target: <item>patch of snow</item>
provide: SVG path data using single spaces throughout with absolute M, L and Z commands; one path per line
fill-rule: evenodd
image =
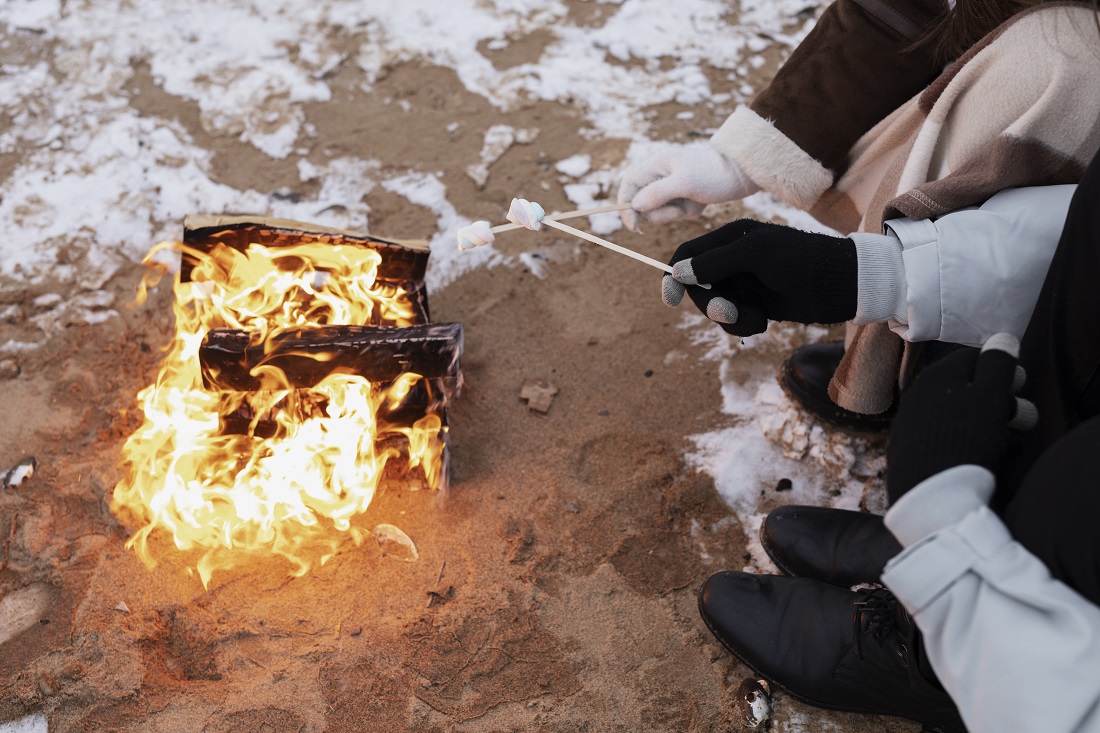
M 750 50 L 758 52 L 770 44 L 764 37 L 766 33 L 774 33 L 777 38 L 787 45 L 797 45 L 813 26 L 808 21 L 816 18 L 824 7 L 822 3 L 812 0 L 741 0 L 739 5 L 740 9 L 740 22 L 742 26 L 768 29 L 750 42 Z
M 770 44 L 792 45 L 804 35 L 813 17 L 802 11 L 825 5 L 820 2 L 755 3 L 739 23 L 731 23 L 729 4 L 723 0 L 683 0 L 674 4 L 658 0 L 624 0 L 600 28 L 573 25 L 566 4 L 549 0 L 497 0 L 485 3 L 465 0 L 442 4 L 424 0 L 410 0 L 387 8 L 386 14 L 372 13 L 368 8 L 349 8 L 348 22 L 364 29 L 368 40 L 361 47 L 356 61 L 365 73 L 365 89 L 373 84 L 387 64 L 417 58 L 454 69 L 464 86 L 507 112 L 527 98 L 557 101 L 569 100 L 583 109 L 603 136 L 638 137 L 649 127 L 643 112 L 648 107 L 667 102 L 696 105 L 711 100 L 712 93 L 703 65 L 721 69 L 737 68 L 746 49 L 756 54 Z M 551 28 L 556 36 L 537 61 L 499 70 L 477 48 L 484 41 L 491 50 L 506 47 L 506 39 L 521 38 L 539 28 Z
M 35 350 L 42 344 L 38 342 L 33 342 L 17 341 L 13 339 L 9 339 L 8 341 L 0 345 L 0 353 L 8 354 L 26 352 Z
M 12 2 L 7 2 L 0 6 L 0 22 L 17 29 L 44 31 L 48 29 L 51 19 L 58 15 L 62 5 L 61 0 L 16 0 Z
M 577 154 L 561 160 L 555 165 L 555 169 L 564 174 L 573 178 L 579 178 L 588 173 L 591 169 L 591 156 L 586 154 Z
M 547 270 L 546 268 L 547 260 L 544 255 L 538 252 L 526 252 L 519 255 L 520 262 L 536 277 L 540 279 L 547 279 Z
M 529 144 L 537 138 L 539 132 L 538 128 L 519 129 L 503 124 L 490 126 L 485 135 L 479 163 L 468 166 L 466 172 L 480 188 L 484 187 L 489 177 L 489 167 L 498 160 L 515 144 Z
M 569 201 L 574 204 L 576 209 L 596 208 L 614 202 L 614 198 L 607 195 L 613 191 L 618 171 L 605 168 L 585 174 L 582 181 L 564 185 L 563 190 Z M 594 234 L 604 236 L 611 234 L 622 228 L 621 220 L 618 212 L 606 212 L 589 216 L 587 230 Z
M 711 476 L 719 493 L 743 520 L 752 560 L 747 569 L 756 572 L 773 570 L 758 542 L 758 530 L 764 516 L 760 508 L 766 500 L 775 500 L 775 490 L 781 479 L 789 479 L 792 487 L 781 495 L 783 504 L 816 504 L 848 509 L 859 509 L 867 486 L 882 467 L 880 456 L 867 441 L 822 425 L 792 403 L 783 392 L 772 374 L 751 373 L 746 380 L 737 358 L 748 349 L 766 346 L 787 350 L 806 339 L 826 334 L 824 329 L 772 322 L 767 333 L 752 337 L 750 346 L 729 335 L 700 315 L 692 313 L 685 316 L 681 324 L 695 344 L 706 349 L 703 359 L 718 362 L 723 414 L 728 415 L 728 424 L 712 432 L 689 436 L 695 447 L 686 456 L 688 465 Z
M 17 720 L 5 723 L 0 723 L 0 733 L 48 733 L 48 727 L 47 718 L 42 713 L 37 713 Z
M 111 260 L 113 253 L 137 262 L 154 241 L 173 238 L 184 213 L 200 211 L 264 210 L 266 199 L 255 192 L 242 192 L 210 181 L 207 173 L 211 154 L 191 146 L 185 132 L 176 124 L 140 117 L 132 111 L 121 111 L 96 129 L 73 130 L 63 151 L 37 150 L 29 156 L 0 187 L 0 220 L 27 234 L 26 246 L 6 248 L 0 262 L 0 274 L 36 281 L 48 274 L 56 274 L 56 254 L 59 248 L 68 248 L 70 262 L 85 257 L 91 249 L 100 250 L 91 259 L 102 264 Z

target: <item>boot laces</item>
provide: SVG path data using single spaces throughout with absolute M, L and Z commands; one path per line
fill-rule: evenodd
M 885 588 L 861 589 L 862 599 L 854 602 L 857 611 L 853 616 L 853 631 L 856 641 L 857 653 L 860 659 L 864 659 L 862 644 L 864 636 L 868 635 L 881 645 L 890 637 L 897 641 L 899 655 L 905 664 L 906 638 L 898 626 L 897 598 Z

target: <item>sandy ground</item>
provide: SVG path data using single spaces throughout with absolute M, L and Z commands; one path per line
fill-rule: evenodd
M 517 263 L 471 272 L 430 296 L 434 320 L 465 324 L 464 391 L 451 410 L 453 478 L 447 494 L 391 492 L 378 498 L 370 515 L 400 525 L 418 545 L 420 561 L 401 563 L 368 547 L 348 549 L 308 576 L 291 580 L 279 561 L 217 574 L 207 592 L 162 542 L 163 564 L 151 573 L 123 545 L 130 533 L 107 510 L 123 439 L 136 427 L 135 393 L 152 379 L 172 327 L 167 287 L 156 291 L 148 304 L 96 325 L 59 327 L 41 349 L 18 354 L 19 376 L 0 383 L 5 419 L 0 422 L 0 467 L 32 454 L 41 464 L 36 477 L 0 494 L 0 675 L 0 722 L 42 712 L 51 732 L 84 731 L 738 731 L 733 692 L 748 673 L 706 631 L 696 609 L 696 591 L 711 572 L 751 564 L 744 521 L 719 495 L 711 479 L 686 467 L 687 437 L 725 424 L 716 365 L 680 326 L 681 314 L 660 304 L 657 277 L 638 263 L 544 233 L 521 233 L 500 244 L 503 252 L 543 247 L 543 278 Z M 459 84 L 452 70 L 418 61 L 392 66 L 369 95 L 358 88 L 355 67 L 339 66 L 329 77 L 333 100 L 304 106 L 321 142 L 310 154 L 315 163 L 349 154 L 379 159 L 383 166 L 440 171 L 451 202 L 464 216 L 500 221 L 512 196 L 536 197 L 549 208 L 572 208 L 550 163 L 583 152 L 597 165 L 620 161 L 626 143 L 582 136 L 583 114 L 566 104 L 533 101 L 505 117 Z M 148 116 L 175 120 L 214 155 L 212 167 L 219 182 L 264 191 L 306 189 L 293 165 L 202 126 L 195 103 L 165 93 L 142 63 L 135 61 L 126 91 L 132 106 Z M 905 721 L 815 711 L 779 693 L 773 731 L 914 731 Z M 369 193 L 371 231 L 381 236 L 428 238 L 438 230 L 432 213 L 380 187 Z M 8 315 L 3 340 L 29 337 L 40 297 L 65 285 L 8 280 L 0 294 Z M 486 129 L 500 122 L 541 130 L 535 143 L 513 146 L 491 166 L 483 189 L 464 170 L 478 159 Z M 712 219 L 617 235 L 624 243 L 658 259 L 716 221 Z M 770 381 L 789 346 L 805 337 L 798 331 L 742 354 L 738 378 L 747 383 Z M 718 115 L 678 118 L 685 108 L 670 103 L 652 111 L 656 138 L 687 140 L 721 121 Z M 547 415 L 531 412 L 517 395 L 528 379 L 547 379 L 561 390 Z M 532 33 L 490 58 L 504 67 L 536 58 L 547 37 Z M 119 305 L 132 299 L 141 271 L 127 262 L 106 286 Z M 759 486 L 758 513 L 785 501 L 773 484 Z M 0 155 L 0 177 L 10 174 L 21 154 Z M 398 101 L 412 110 L 392 124 Z M 762 83 L 778 59 L 757 71 Z

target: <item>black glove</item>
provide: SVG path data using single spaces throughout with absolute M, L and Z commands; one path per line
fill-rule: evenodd
M 744 337 L 766 331 L 768 319 L 813 323 L 837 323 L 849 320 L 855 316 L 857 293 L 857 260 L 854 242 L 850 239 L 806 232 L 777 224 L 741 219 L 680 245 L 670 261 L 675 272 L 665 276 L 662 285 L 662 297 L 669 306 L 679 305 L 685 290 L 699 309 L 729 333 Z M 703 283 L 713 285 L 709 290 L 695 286 Z
M 1037 415 L 1034 405 L 1011 394 L 1023 385 L 1022 369 L 1017 368 L 1018 339 L 1008 334 L 998 334 L 990 339 L 982 349 L 962 348 L 926 367 L 902 396 L 892 426 L 887 452 L 887 489 L 891 504 L 919 483 L 936 474 L 959 465 L 978 465 L 995 472 L 1008 453 L 1012 428 L 1027 429 L 1034 425 Z

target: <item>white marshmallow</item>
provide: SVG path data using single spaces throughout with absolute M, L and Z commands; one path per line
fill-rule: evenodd
M 458 247 L 459 251 L 464 251 L 480 246 L 493 243 L 496 239 L 488 221 L 480 220 L 474 222 L 468 226 L 459 228 L 457 234 Z
M 513 223 L 531 230 L 538 231 L 541 227 L 545 212 L 543 208 L 538 203 L 519 198 L 513 198 L 506 218 Z

